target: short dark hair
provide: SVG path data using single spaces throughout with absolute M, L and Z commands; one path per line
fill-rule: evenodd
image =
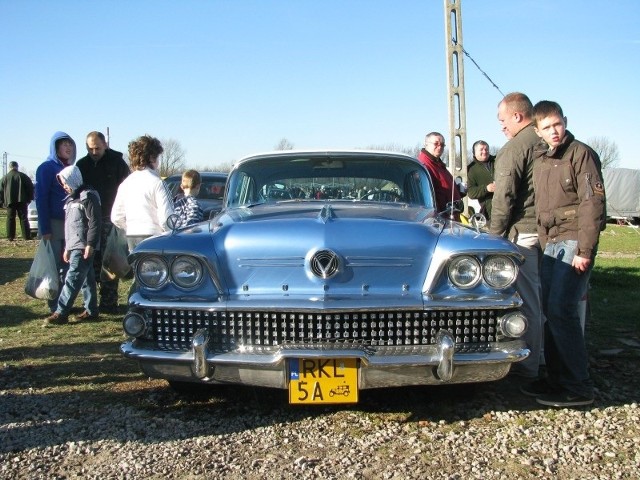
M 9 162 L 9 168 L 12 169 L 17 169 L 18 167 L 18 163 L 14 161 L 10 161 L 12 162 Z
M 141 170 L 149 166 L 153 161 L 156 158 L 163 153 L 163 148 L 160 141 L 156 138 L 149 135 L 144 135 L 129 143 L 128 148 L 130 165 L 133 170 Z
M 561 106 L 557 102 L 544 100 L 537 103 L 533 108 L 533 116 L 536 124 L 545 118 L 553 115 L 557 115 L 563 118 L 564 116 Z
M 489 147 L 489 145 L 486 141 L 482 140 L 478 140 L 472 144 L 472 152 L 476 152 L 475 151 L 476 146 L 480 145 L 484 145 L 487 147 Z

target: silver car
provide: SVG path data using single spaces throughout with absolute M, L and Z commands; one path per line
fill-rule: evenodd
M 29 203 L 27 213 L 27 217 L 32 236 L 36 236 L 38 232 L 38 213 L 35 199 Z
M 448 219 L 450 215 L 435 211 L 431 180 L 425 168 L 414 158 L 402 154 L 362 151 L 302 152 L 288 151 L 246 157 L 233 166 L 226 187 L 222 212 L 207 222 L 146 240 L 132 252 L 137 290 L 131 295 L 123 326 L 128 339 L 120 348 L 125 357 L 137 361 L 146 376 L 167 379 L 174 388 L 226 383 L 288 389 L 290 403 L 355 403 L 362 389 L 493 381 L 505 377 L 513 363 L 523 360 L 530 353 L 522 339 L 527 325 L 514 284 L 522 259 L 513 243 Z

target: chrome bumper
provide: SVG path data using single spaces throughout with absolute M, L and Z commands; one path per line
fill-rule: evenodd
M 121 352 L 127 358 L 138 361 L 144 374 L 153 378 L 210 384 L 235 384 L 287 389 L 289 381 L 289 359 L 310 358 L 358 358 L 358 385 L 360 389 L 406 386 L 467 383 L 499 380 L 508 374 L 511 364 L 525 359 L 530 353 L 523 340 L 517 340 L 494 344 L 489 351 L 474 353 L 455 353 L 455 341 L 447 329 L 439 332 L 436 345 L 409 347 L 385 347 L 349 346 L 328 344 L 316 345 L 286 345 L 275 348 L 240 348 L 232 352 L 221 354 L 209 352 L 207 348 L 208 332 L 203 329 L 194 334 L 191 351 L 180 352 L 139 348 L 134 340 L 121 344 Z

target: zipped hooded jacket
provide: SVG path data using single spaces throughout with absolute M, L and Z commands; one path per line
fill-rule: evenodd
M 534 173 L 534 184 L 536 196 L 535 206 L 539 237 L 542 248 L 549 242 L 556 242 L 564 240 L 578 240 L 578 256 L 585 258 L 593 258 L 598 243 L 600 231 L 604 229 L 606 220 L 605 203 L 605 193 L 601 170 L 601 163 L 597 154 L 588 146 L 576 140 L 568 130 L 562 144 L 553 149 L 538 150 L 539 159 L 535 162 Z
M 40 235 L 52 234 L 51 221 L 53 219 L 64 221 L 65 216 L 64 211 L 64 202 L 67 195 L 57 179 L 57 176 L 64 167 L 69 165 L 73 165 L 75 161 L 77 149 L 74 141 L 69 135 L 61 131 L 57 131 L 51 139 L 49 157 L 36 169 L 36 202 L 38 213 L 38 224 Z M 58 156 L 56 150 L 56 143 L 64 139 L 70 140 L 74 146 L 74 150 L 71 157 L 67 163 L 63 162 Z
M 61 170 L 58 181 L 66 183 L 73 191 L 65 199 L 64 209 L 66 213 L 65 218 L 65 250 L 84 250 L 86 246 L 91 246 L 96 250 L 100 250 L 100 237 L 102 215 L 101 214 L 100 198 L 98 192 L 84 184 L 80 170 L 75 166 L 68 166 Z

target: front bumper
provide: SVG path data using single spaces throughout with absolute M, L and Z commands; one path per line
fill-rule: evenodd
M 396 346 L 374 347 L 359 345 L 316 344 L 312 345 L 294 344 L 275 347 L 241 347 L 231 352 L 215 353 L 208 350 L 209 334 L 205 328 L 197 331 L 193 337 L 190 351 L 171 351 L 147 348 L 135 340 L 125 342 L 121 347 L 122 354 L 127 358 L 137 361 L 146 376 L 174 381 L 191 382 L 207 384 L 233 384 L 287 389 L 289 384 L 289 361 L 302 358 L 354 358 L 358 360 L 358 388 L 363 389 L 408 386 L 483 382 L 498 380 L 507 375 L 512 364 L 525 359 L 530 354 L 523 340 L 492 343 L 489 348 L 480 352 L 457 352 L 454 338 L 448 330 L 439 331 L 435 345 L 421 346 Z

